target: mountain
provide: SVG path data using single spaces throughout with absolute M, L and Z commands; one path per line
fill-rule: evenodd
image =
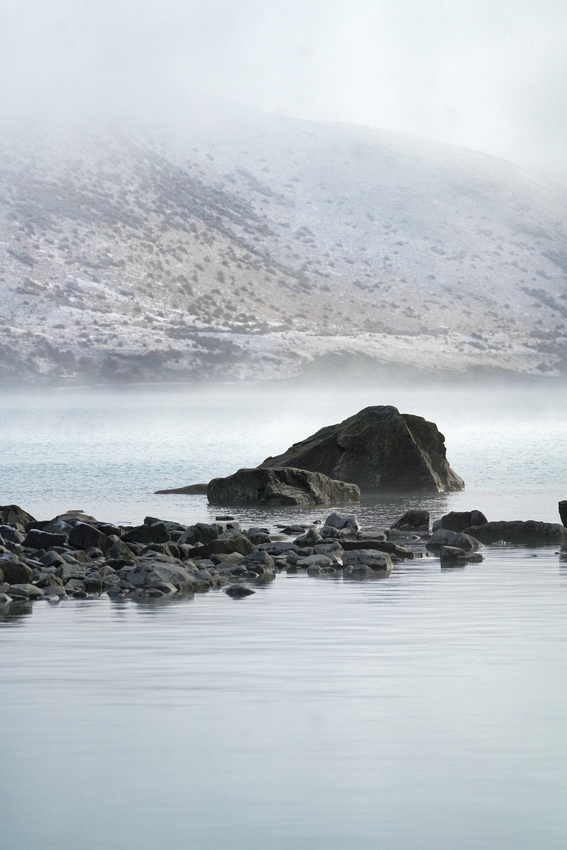
M 183 131 L 72 130 L 65 139 L 32 129 L 4 135 L 0 144 L 0 380 L 2 385 L 208 379 L 276 379 L 349 370 L 368 374 L 386 368 L 466 374 L 485 370 L 560 377 L 567 369 L 567 204 L 565 188 L 542 171 L 527 170 L 484 154 L 356 126 L 301 121 L 248 111 L 219 120 L 190 121 Z

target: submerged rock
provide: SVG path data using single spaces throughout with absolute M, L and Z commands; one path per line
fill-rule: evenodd
M 450 467 L 447 461 L 444 437 L 433 423 L 414 415 L 402 414 L 393 406 L 375 406 L 367 408 L 338 424 L 325 427 L 306 439 L 295 444 L 282 454 L 265 459 L 260 468 L 294 467 L 321 473 L 334 479 L 353 482 L 364 492 L 395 492 L 431 491 L 444 492 L 464 489 L 464 482 Z
M 197 483 L 199 484 L 188 485 L 183 487 L 166 489 L 155 491 L 155 494 L 176 494 L 199 495 L 207 495 L 207 483 Z
M 295 505 L 337 504 L 357 502 L 360 498 L 360 490 L 356 485 L 332 479 L 321 473 L 287 467 L 289 468 L 270 468 L 240 469 L 234 474 L 225 478 L 216 478 L 209 482 L 207 494 L 209 502 L 215 504 L 237 504 L 258 503 L 272 506 Z

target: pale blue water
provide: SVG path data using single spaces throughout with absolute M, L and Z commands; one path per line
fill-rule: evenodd
M 560 850 L 567 841 L 567 676 L 567 566 L 555 547 L 543 549 L 484 549 L 485 562 L 445 571 L 433 557 L 399 566 L 388 579 L 359 582 L 282 575 L 239 603 L 216 591 L 169 604 L 112 603 L 107 599 L 35 604 L 32 612 L 0 622 L 0 849 L 5 850 L 114 850 L 288 848 L 438 850 Z M 0 475 L 2 503 L 16 502 L 42 519 L 76 506 L 102 519 L 140 521 L 147 513 L 187 521 L 213 517 L 202 497 L 153 497 L 153 489 L 186 484 L 256 463 L 325 424 L 341 420 L 367 404 L 391 404 L 435 420 L 446 436 L 449 460 L 468 485 L 464 494 L 363 505 L 358 513 L 370 520 L 391 517 L 407 506 L 428 504 L 435 516 L 449 509 L 482 508 L 490 519 L 529 518 L 557 521 L 557 499 L 567 498 L 567 410 L 565 393 L 419 391 L 400 388 L 279 394 L 270 388 L 247 392 L 233 386 L 218 393 L 204 389 L 53 394 L 31 400 L 5 394 L 0 413 Z M 274 515 L 249 511 L 241 519 L 275 521 Z M 300 512 L 300 519 L 326 513 Z

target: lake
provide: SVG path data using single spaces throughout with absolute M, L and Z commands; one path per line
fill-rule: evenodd
M 441 569 L 438 558 L 426 558 L 398 565 L 389 578 L 360 581 L 282 574 L 242 601 L 217 591 L 167 603 L 111 602 L 107 597 L 37 604 L 5 616 L 0 623 L 0 848 L 8 850 L 153 850 L 158 848 L 393 849 L 558 850 L 567 842 L 567 749 L 564 725 L 567 714 L 567 563 L 557 548 L 484 547 L 485 561 L 459 569 Z M 370 404 L 390 404 L 435 421 L 446 437 L 448 460 L 467 485 L 461 494 L 367 499 L 355 512 L 362 522 L 390 522 L 409 507 L 428 507 L 434 519 L 449 510 L 482 509 L 489 519 L 534 519 L 558 522 L 557 501 L 567 497 L 567 393 L 562 388 L 391 386 L 303 388 L 229 385 L 54 392 L 37 394 L 4 393 L 0 413 L 0 474 L 3 504 L 16 503 L 43 520 L 70 508 L 81 508 L 100 519 L 137 524 L 148 514 L 187 523 L 216 516 L 203 497 L 153 495 L 157 488 L 182 486 L 256 464 L 323 426 L 343 419 Z M 325 509 L 270 512 L 254 509 L 236 512 L 244 524 L 325 518 Z

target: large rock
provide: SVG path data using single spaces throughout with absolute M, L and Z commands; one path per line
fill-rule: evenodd
M 418 416 L 402 414 L 393 406 L 376 406 L 367 408 L 339 424 L 325 427 L 310 437 L 292 446 L 284 454 L 268 458 L 261 464 L 261 468 L 295 467 L 321 473 L 334 479 L 353 482 L 364 492 L 394 492 L 432 491 L 443 492 L 464 489 L 464 482 L 450 467 L 447 461 L 444 438 L 435 424 Z
M 567 543 L 567 528 L 559 524 L 531 520 L 523 521 L 517 521 L 496 521 L 470 527 L 465 529 L 466 533 L 472 535 L 482 542 L 488 544 L 503 540 L 507 542 L 529 545 L 550 545 L 560 543 Z
M 248 469 L 240 469 L 234 474 L 225 478 L 216 478 L 209 482 L 207 493 L 209 503 L 224 505 L 259 503 L 271 506 L 296 505 L 340 504 L 356 502 L 360 499 L 360 490 L 356 485 L 332 479 L 323 474 L 302 469 L 286 467 L 266 469 L 262 468 Z
M 27 524 L 35 522 L 34 517 L 26 512 L 18 506 L 13 504 L 9 505 L 0 506 L 0 522 L 3 524 L 9 525 L 23 532 L 27 530 Z

